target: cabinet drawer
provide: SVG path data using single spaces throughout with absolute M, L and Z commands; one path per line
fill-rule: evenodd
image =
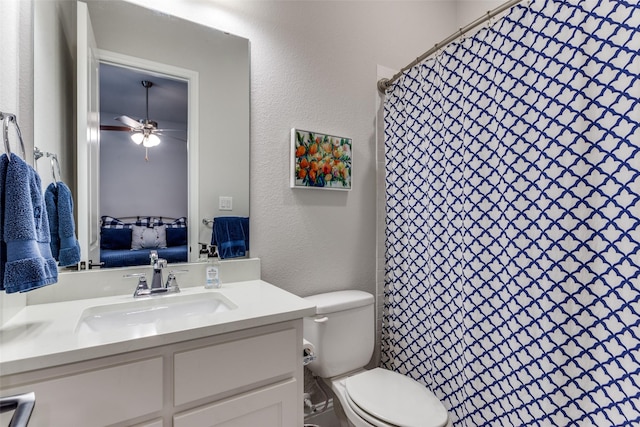
M 297 427 L 297 387 L 295 379 L 286 382 L 277 384 L 202 407 L 174 416 L 173 427 L 225 427 L 229 426 L 238 427 Z
M 293 377 L 296 371 L 296 364 L 300 362 L 297 357 L 296 329 L 286 330 L 219 344 L 175 354 L 174 363 L 174 404 L 177 406 L 200 399 L 210 397 L 236 389 L 289 375 Z
M 163 410 L 163 359 L 159 357 L 70 375 L 25 385 L 2 391 L 7 395 L 31 391 L 35 392 L 36 404 L 28 427 L 49 426 L 81 426 L 85 427 L 111 425 Z

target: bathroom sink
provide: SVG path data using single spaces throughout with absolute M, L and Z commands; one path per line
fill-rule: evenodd
M 147 299 L 135 300 L 129 302 L 89 307 L 83 311 L 76 328 L 76 332 L 102 332 L 124 328 L 135 328 L 151 332 L 155 331 L 156 327 L 161 324 L 170 324 L 174 322 L 182 322 L 193 319 L 210 317 L 220 313 L 230 311 L 238 307 L 220 293 L 199 293 L 190 295 L 171 295 L 152 297 Z

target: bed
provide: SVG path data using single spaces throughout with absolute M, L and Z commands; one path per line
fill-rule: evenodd
M 187 237 L 188 233 L 186 217 L 171 219 L 159 217 L 136 217 L 132 219 L 103 216 L 101 220 L 100 259 L 102 268 L 134 266 L 139 265 L 146 265 L 150 263 L 150 252 L 153 250 L 157 251 L 159 257 L 165 259 L 171 263 L 188 262 L 188 252 Z

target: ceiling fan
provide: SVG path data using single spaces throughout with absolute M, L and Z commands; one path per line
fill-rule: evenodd
M 126 131 L 131 133 L 131 138 L 134 143 L 138 145 L 142 144 L 147 149 L 159 145 L 161 141 L 159 137 L 163 135 L 163 132 L 174 131 L 180 131 L 176 129 L 158 129 L 158 122 L 149 119 L 149 88 L 153 87 L 153 82 L 145 79 L 140 82 L 146 91 L 146 114 L 145 119 L 136 120 L 126 115 L 120 115 L 114 119 L 122 122 L 125 126 L 103 125 L 100 126 L 100 130 L 113 131 Z M 145 160 L 148 160 L 148 156 L 145 155 Z

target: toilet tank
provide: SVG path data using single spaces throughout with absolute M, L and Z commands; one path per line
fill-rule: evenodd
M 314 345 L 317 359 L 306 366 L 315 374 L 323 378 L 329 378 L 341 375 L 354 370 L 363 368 L 370 360 L 373 354 L 375 322 L 374 317 L 374 296 L 363 291 L 349 290 L 326 293 L 307 297 L 308 301 L 316 305 L 316 316 L 304 318 L 304 338 Z

